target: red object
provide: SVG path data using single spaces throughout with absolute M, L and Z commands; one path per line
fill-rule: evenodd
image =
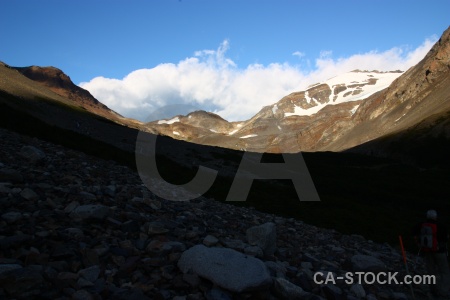
M 400 234 L 399 236 L 400 245 L 401 249 L 403 258 L 405 265 L 407 264 L 406 256 L 404 248 L 402 238 Z

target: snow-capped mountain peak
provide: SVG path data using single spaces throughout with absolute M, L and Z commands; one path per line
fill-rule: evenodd
M 275 115 L 281 107 L 285 117 L 294 116 L 309 116 L 314 114 L 328 105 L 332 105 L 360 100 L 367 98 L 375 93 L 388 87 L 396 78 L 400 76 L 403 72 L 399 71 L 388 72 L 372 71 L 365 71 L 355 70 L 331 78 L 323 82 L 312 85 L 305 91 L 292 93 L 273 105 L 272 109 Z

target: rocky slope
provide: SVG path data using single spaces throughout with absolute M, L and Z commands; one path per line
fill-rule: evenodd
M 159 199 L 143 187 L 139 176 L 129 168 L 93 157 L 59 146 L 0 129 L 2 144 L 0 148 L 0 298 L 20 299 L 287 299 L 408 299 L 411 295 L 406 285 L 361 284 L 344 282 L 316 284 L 313 276 L 317 272 L 339 276 L 348 271 L 390 271 L 405 275 L 400 252 L 386 244 L 378 244 L 356 235 L 344 235 L 334 230 L 324 230 L 293 219 L 286 219 L 247 208 L 241 208 L 202 198 L 186 202 L 172 202 Z M 429 290 L 427 286 L 413 285 L 416 299 L 424 299 Z M 421 274 L 424 268 L 421 261 L 409 260 L 412 274 Z

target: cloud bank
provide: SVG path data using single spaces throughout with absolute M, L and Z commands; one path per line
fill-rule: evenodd
M 140 69 L 132 72 L 122 79 L 97 77 L 88 82 L 83 82 L 78 85 L 88 90 L 92 95 L 112 109 L 127 117 L 143 120 L 153 111 L 163 106 L 177 104 L 191 104 L 208 111 L 213 111 L 229 121 L 245 120 L 253 116 L 264 106 L 272 104 L 294 91 L 303 90 L 309 85 L 355 69 L 361 69 L 387 71 L 394 70 L 406 70 L 420 61 L 438 38 L 434 36 L 427 39 L 417 49 L 411 49 L 407 46 L 394 48 L 381 52 L 375 50 L 347 57 L 333 58 L 332 51 L 322 51 L 317 58 L 312 61 L 301 51 L 297 51 L 292 54 L 304 60 L 307 67 L 285 63 L 272 63 L 268 65 L 252 64 L 240 69 L 226 54 L 230 46 L 226 39 L 216 50 L 202 50 L 176 64 L 164 63 L 150 69 Z

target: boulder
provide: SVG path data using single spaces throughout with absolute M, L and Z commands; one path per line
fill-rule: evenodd
M 238 293 L 260 289 L 269 287 L 272 281 L 268 269 L 262 261 L 256 258 L 247 256 L 237 251 L 226 248 L 219 248 L 215 247 L 209 248 L 203 245 L 197 245 L 184 252 L 178 262 L 178 266 L 183 273 L 193 272 L 199 276 L 206 279 L 223 288 L 229 291 Z
M 276 243 L 276 226 L 273 222 L 269 222 L 264 224 L 247 229 L 246 234 L 248 243 L 253 246 L 258 246 L 262 249 L 264 254 L 269 256 L 274 254 L 277 248 Z

